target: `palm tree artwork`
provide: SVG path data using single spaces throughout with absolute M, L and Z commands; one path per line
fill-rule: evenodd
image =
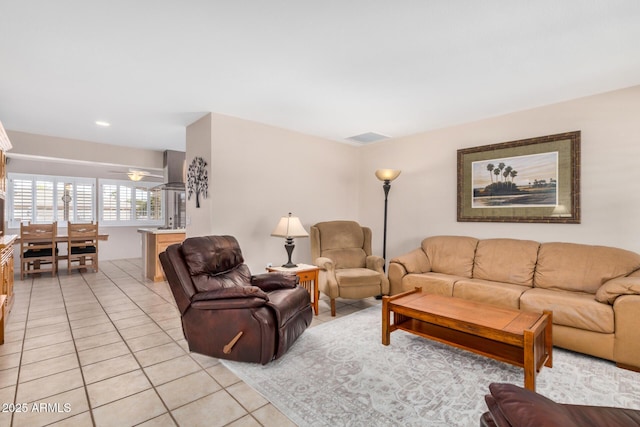
M 490 175 L 491 182 L 493 183 L 493 177 L 492 173 L 495 167 L 496 166 L 492 163 L 489 163 L 486 167 Z
M 205 198 L 207 197 L 208 185 L 208 173 L 206 168 L 207 162 L 201 157 L 195 157 L 189 166 L 187 176 L 188 199 L 190 200 L 192 195 L 196 194 L 196 208 L 200 208 L 200 193 Z

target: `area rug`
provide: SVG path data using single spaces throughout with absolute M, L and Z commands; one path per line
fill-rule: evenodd
M 475 427 L 486 408 L 484 397 L 491 382 L 506 382 L 523 386 L 524 376 L 522 369 L 400 331 L 391 333 L 391 346 L 381 345 L 381 307 L 377 306 L 308 329 L 283 357 L 266 365 L 224 361 L 224 365 L 255 389 L 299 426 L 447 426 Z M 555 348 L 553 369 L 543 368 L 537 378 L 537 392 L 559 402 L 568 403 L 626 407 L 640 409 L 640 374 L 618 368 L 611 362 Z

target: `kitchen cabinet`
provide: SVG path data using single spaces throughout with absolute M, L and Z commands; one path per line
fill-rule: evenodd
M 142 234 L 142 246 L 143 266 L 144 276 L 148 279 L 157 282 L 165 280 L 164 272 L 158 257 L 160 253 L 164 252 L 169 245 L 176 243 L 181 243 L 186 237 L 185 229 L 160 229 L 146 228 L 137 230 Z

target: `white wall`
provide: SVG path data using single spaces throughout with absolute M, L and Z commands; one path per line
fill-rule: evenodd
M 126 179 L 125 174 L 113 174 L 114 169 L 128 171 L 127 167 L 135 167 L 161 171 L 163 162 L 163 151 L 146 150 L 61 138 L 11 131 L 7 132 L 13 147 L 8 153 L 10 160 L 7 166 L 8 173 L 22 173 L 61 176 L 72 176 L 94 178 Z M 141 237 L 137 231 L 138 227 L 105 226 L 100 223 L 100 232 L 109 234 L 108 240 L 99 242 L 100 260 L 137 258 L 141 257 Z M 7 234 L 19 234 L 19 230 L 7 228 Z M 17 268 L 19 269 L 19 257 L 16 257 Z M 161 178 L 155 180 L 161 182 Z
M 234 235 L 238 240 L 247 263 L 254 274 L 263 272 L 266 263 L 283 264 L 287 259 L 283 239 L 270 236 L 279 219 L 291 212 L 300 218 L 306 230 L 317 222 L 336 219 L 357 219 L 358 201 L 358 148 L 344 144 L 310 136 L 279 128 L 218 114 L 211 114 L 211 132 L 209 198 L 201 202 L 201 209 L 211 218 L 210 229 L 206 230 L 196 224 L 195 203 L 194 199 L 187 202 L 187 212 L 193 223 L 187 226 L 187 235 L 222 234 Z M 295 239 L 293 262 L 311 263 L 308 238 Z M 190 163 L 195 155 L 205 156 L 201 142 L 193 143 L 187 138 L 187 162 Z
M 640 240 L 636 235 L 640 210 L 640 99 L 640 86 L 524 111 L 365 146 L 360 151 L 360 184 L 359 219 L 374 229 L 374 247 L 378 253 L 382 253 L 383 195 L 381 182 L 374 177 L 374 170 L 381 168 L 402 169 L 401 175 L 393 182 L 389 196 L 389 210 L 387 244 L 387 259 L 417 248 L 424 237 L 443 234 L 466 235 L 482 238 L 508 237 L 545 241 L 562 241 L 613 246 L 640 252 Z M 581 130 L 581 224 L 541 224 L 456 222 L 457 149 L 529 138 L 576 130 Z

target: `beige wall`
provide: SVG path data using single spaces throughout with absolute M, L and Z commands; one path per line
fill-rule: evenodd
M 640 215 L 640 169 L 637 164 L 640 154 L 640 93 L 639 86 L 626 89 L 364 146 L 355 147 L 253 122 L 217 114 L 208 115 L 187 128 L 187 162 L 200 155 L 209 162 L 209 197 L 201 200 L 202 207 L 196 210 L 194 198 L 187 201 L 188 235 L 231 234 L 238 238 L 248 263 L 254 273 L 260 273 L 266 263 L 280 264 L 286 261 L 283 239 L 269 236 L 280 217 L 290 212 L 300 217 L 306 229 L 316 222 L 334 219 L 354 219 L 374 229 L 374 252 L 382 254 L 383 200 L 382 183 L 375 178 L 374 171 L 380 168 L 402 169 L 400 177 L 392 183 L 389 199 L 387 259 L 399 255 L 418 246 L 423 237 L 439 234 L 471 235 L 482 238 L 509 237 L 548 241 L 563 241 L 616 246 L 640 252 L 640 242 L 634 234 Z M 581 224 L 456 223 L 456 153 L 458 149 L 558 133 L 582 130 Z M 99 161 L 121 159 L 134 154 L 133 149 L 7 131 L 16 153 L 37 154 L 64 153 L 79 160 Z M 125 227 L 112 233 L 114 237 L 100 249 L 107 259 L 140 256 L 139 234 Z M 310 262 L 309 239 L 297 239 L 293 262 Z M 137 162 L 152 167 L 161 167 L 163 153 L 142 151 Z M 10 172 L 24 172 L 15 168 L 21 163 L 17 161 L 8 166 Z M 46 174 L 57 168 L 37 166 L 41 173 Z M 82 142 L 90 145 L 91 149 L 82 148 Z
M 186 127 L 186 152 L 187 168 L 195 157 L 201 157 L 206 161 L 209 175 L 208 190 L 208 197 L 200 197 L 200 208 L 196 208 L 195 197 L 194 193 L 186 203 L 187 225 L 187 237 L 197 236 L 211 234 L 210 232 L 213 228 L 214 219 L 213 210 L 214 203 L 210 192 L 214 185 L 211 179 L 212 170 L 211 165 L 211 155 L 212 151 L 211 144 L 211 122 L 212 116 L 210 113 Z
M 360 188 L 359 219 L 374 229 L 374 246 L 378 253 L 382 253 L 383 195 L 381 184 L 374 176 L 375 169 L 390 167 L 401 169 L 403 174 L 393 183 L 389 196 L 389 211 L 387 245 L 387 259 L 416 248 L 424 237 L 441 234 L 468 235 L 481 238 L 508 237 L 546 241 L 563 241 L 614 246 L 640 252 L 640 241 L 636 234 L 640 213 L 640 167 L 640 86 L 627 89 L 570 101 L 398 139 L 363 147 L 360 152 Z M 580 130 L 582 134 L 581 179 L 581 197 L 582 219 L 580 224 L 456 223 L 456 157 L 458 149 L 559 133 Z
M 279 265 L 287 261 L 283 239 L 269 236 L 280 218 L 290 212 L 299 217 L 306 230 L 316 222 L 335 219 L 357 219 L 358 203 L 358 148 L 344 144 L 310 136 L 279 128 L 218 114 L 211 114 L 211 132 L 209 198 L 201 202 L 201 210 L 211 217 L 207 230 L 196 224 L 195 200 L 187 201 L 187 214 L 193 219 L 187 229 L 188 235 L 205 234 L 231 234 L 238 239 L 247 263 L 254 274 L 263 272 L 267 263 Z M 293 262 L 311 263 L 308 238 L 296 239 Z M 206 150 L 201 141 L 193 143 L 187 138 L 187 162 L 190 163 L 195 155 L 204 156 Z M 200 121 L 194 124 L 200 126 Z
M 107 165 L 126 165 L 131 167 L 148 168 L 162 168 L 163 160 L 163 151 L 148 150 L 97 143 L 87 141 L 26 133 L 14 131 L 6 131 L 14 148 L 8 153 L 10 157 L 17 154 L 42 157 L 49 159 L 61 159 L 99 163 Z

